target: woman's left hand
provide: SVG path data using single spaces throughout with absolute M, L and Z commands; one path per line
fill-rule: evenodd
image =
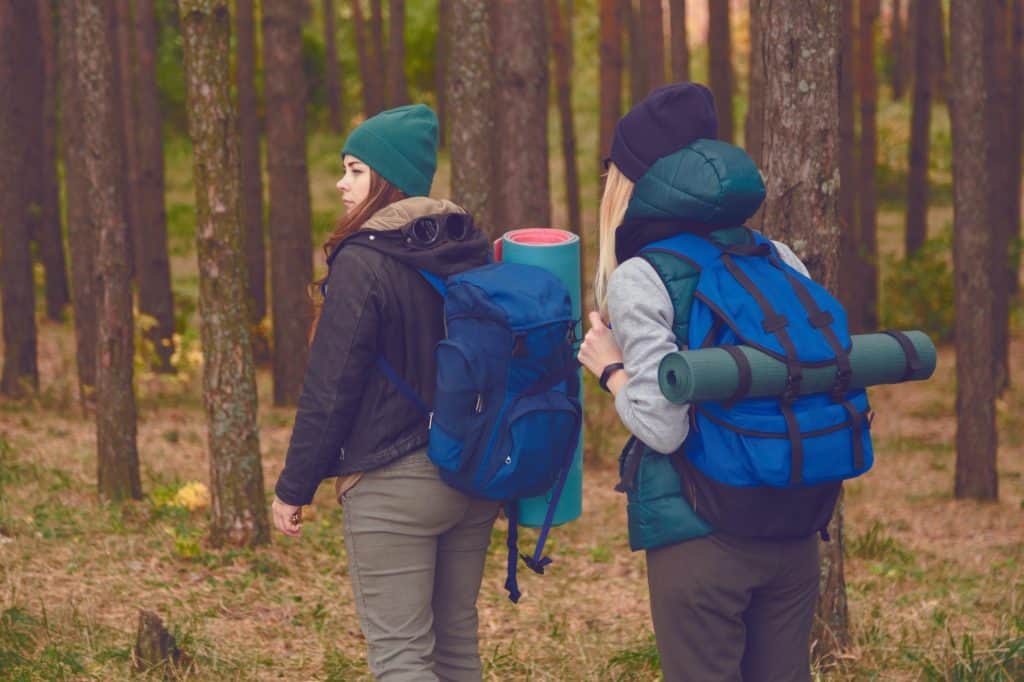
M 622 353 L 615 340 L 610 329 L 604 322 L 597 312 L 589 312 L 590 327 L 581 345 L 578 357 L 580 361 L 590 372 L 599 377 L 606 366 L 623 360 Z
M 277 529 L 286 535 L 293 537 L 298 537 L 301 532 L 302 522 L 301 507 L 287 504 L 275 496 L 272 505 L 272 515 L 274 524 Z

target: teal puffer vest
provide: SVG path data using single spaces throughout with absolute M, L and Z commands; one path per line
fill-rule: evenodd
M 675 219 L 718 228 L 709 237 L 725 245 L 736 244 L 748 238 L 748 232 L 739 226 L 757 210 L 764 198 L 764 186 L 755 164 L 742 149 L 719 141 L 699 140 L 689 146 L 657 161 L 636 184 L 626 216 L 631 221 Z M 670 457 L 639 444 L 643 449 L 631 486 L 627 486 L 629 541 L 632 550 L 646 550 L 677 543 L 709 534 L 714 530 L 696 513 L 683 496 L 681 480 Z M 651 252 L 640 256 L 649 262 L 662 280 L 673 304 L 674 313 L 673 332 L 680 347 L 687 342 L 690 310 L 699 274 L 691 264 L 667 253 Z

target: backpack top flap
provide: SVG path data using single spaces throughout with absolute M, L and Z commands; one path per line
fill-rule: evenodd
M 567 289 L 556 276 L 537 266 L 501 262 L 478 267 L 453 276 L 448 281 L 448 290 L 445 305 L 445 314 L 448 320 L 460 317 L 484 317 L 502 322 L 514 331 L 524 331 L 555 322 L 572 320 L 571 300 Z

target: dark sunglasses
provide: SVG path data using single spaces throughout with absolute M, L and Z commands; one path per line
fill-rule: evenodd
M 404 228 L 407 243 L 422 247 L 428 247 L 442 240 L 449 241 L 463 241 L 469 237 L 473 227 L 472 219 L 468 214 L 458 213 L 450 213 L 423 217 L 419 218 Z

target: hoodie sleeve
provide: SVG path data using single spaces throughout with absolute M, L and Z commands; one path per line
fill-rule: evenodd
M 614 398 L 618 414 L 629 431 L 655 451 L 667 454 L 679 449 L 688 434 L 688 406 L 671 403 L 663 395 L 658 384 L 658 370 L 661 359 L 667 354 L 678 350 L 673 330 L 674 310 L 669 295 L 653 267 L 642 258 L 633 258 L 626 261 L 613 272 L 608 287 L 608 308 L 613 334 L 623 353 L 625 369 L 630 378 Z
M 374 362 L 379 321 L 384 318 L 384 300 L 380 281 L 372 268 L 368 267 L 356 249 L 342 249 L 332 264 L 328 278 L 328 291 L 309 353 L 309 357 L 285 464 L 275 488 L 276 495 L 287 504 L 304 505 L 311 501 L 318 486 L 339 459 L 341 449 L 352 428 L 361 395 Z

